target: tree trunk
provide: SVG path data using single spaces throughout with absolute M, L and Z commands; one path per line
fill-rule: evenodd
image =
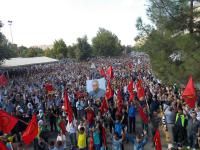
M 193 34 L 194 30 L 194 15 L 193 13 L 194 9 L 193 11 L 194 7 L 194 3 L 193 5 L 194 1 L 195 0 L 190 0 L 190 12 L 189 25 L 189 30 L 190 34 Z

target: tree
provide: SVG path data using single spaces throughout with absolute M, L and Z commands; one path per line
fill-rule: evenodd
M 77 43 L 75 47 L 75 55 L 77 60 L 85 60 L 91 56 L 91 47 L 89 43 L 88 42 L 87 36 L 83 36 L 85 37 L 79 38 L 77 39 Z
M 44 55 L 44 51 L 40 48 L 36 47 L 32 47 L 28 48 L 24 46 L 21 46 L 17 48 L 19 53 L 19 56 L 22 57 L 36 57 L 43 56 Z
M 76 45 L 71 45 L 73 46 L 68 46 L 68 57 L 71 58 L 76 58 Z
M 59 39 L 61 40 L 55 40 L 55 43 L 54 41 L 52 52 L 54 57 L 60 59 L 66 57 L 67 57 L 67 50 L 68 52 L 67 47 L 63 39 Z
M 96 37 L 95 36 L 92 40 L 93 52 L 93 54 L 99 56 L 116 56 L 121 54 L 122 52 L 122 48 L 120 42 L 120 41 L 117 36 L 110 31 L 107 30 L 103 28 L 99 28 L 99 32 L 98 30 Z
M 197 7 L 194 2 L 197 2 L 197 0 L 149 0 L 148 3 L 147 14 L 152 23 L 151 25 L 144 23 L 140 17 L 137 21 L 136 27 L 139 32 L 138 36 L 135 38 L 137 47 L 135 48 L 142 50 L 146 52 L 150 55 L 153 69 L 158 77 L 165 82 L 170 83 L 177 82 L 182 83 L 187 79 L 189 75 L 193 75 L 196 81 L 200 81 L 200 70 L 196 67 L 200 65 L 200 60 L 197 58 L 200 58 L 200 22 L 198 19 L 200 16 L 200 11 L 197 11 Z M 141 44 L 137 44 L 140 42 Z
M 16 45 L 9 43 L 9 42 L 6 38 L 2 33 L 1 31 L 0 34 L 0 64 L 6 59 L 8 59 L 12 57 L 16 56 L 16 52 L 14 48 L 16 47 Z M 3 24 L 0 20 L 0 30 L 3 26 Z

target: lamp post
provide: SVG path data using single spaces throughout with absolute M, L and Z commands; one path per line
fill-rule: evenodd
M 12 27 L 12 21 L 10 20 L 8 20 L 8 24 L 10 27 L 11 40 L 11 41 L 13 45 L 13 41 L 12 30 L 11 25 Z

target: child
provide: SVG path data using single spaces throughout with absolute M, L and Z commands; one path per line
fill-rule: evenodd
M 78 133 L 78 146 L 79 150 L 87 150 L 86 140 L 87 140 L 85 129 L 84 127 L 81 127 L 79 132 Z
M 129 141 L 131 141 L 134 145 L 134 150 L 144 150 L 144 147 L 147 143 L 147 133 L 144 129 L 143 135 L 139 134 L 135 135 L 137 136 L 135 137 L 128 136 Z
M 100 136 L 99 125 L 97 124 L 95 128 L 92 128 L 93 135 L 94 143 L 95 150 L 100 150 L 101 145 Z
M 112 138 L 112 150 L 122 150 L 122 143 L 124 139 L 125 135 L 125 134 L 122 133 L 122 137 L 121 139 L 117 132 L 114 132 L 114 134 Z
M 57 142 L 60 141 L 62 141 L 64 149 L 65 147 L 66 149 L 66 137 L 62 132 L 62 131 L 61 129 L 57 137 Z

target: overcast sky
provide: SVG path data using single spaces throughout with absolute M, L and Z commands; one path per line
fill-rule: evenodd
M 81 37 L 87 34 L 89 41 L 95 36 L 99 26 L 110 30 L 117 35 L 123 44 L 128 45 L 134 45 L 134 37 L 138 34 L 135 27 L 136 19 L 140 16 L 146 20 L 146 13 L 145 6 L 146 0 L 0 0 L 0 20 L 2 20 L 4 24 L 2 31 L 6 36 L 10 40 L 11 39 L 9 27 L 7 21 L 12 20 L 13 22 L 12 27 L 13 39 L 15 44 L 28 46 L 39 45 L 51 45 L 55 39 L 63 38 L 67 45 L 69 45 L 76 42 L 77 37 Z

